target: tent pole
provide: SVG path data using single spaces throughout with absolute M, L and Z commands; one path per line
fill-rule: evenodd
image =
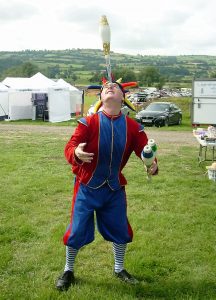
M 84 109 L 84 89 L 82 92 L 82 98 L 81 111 L 81 117 L 83 117 Z

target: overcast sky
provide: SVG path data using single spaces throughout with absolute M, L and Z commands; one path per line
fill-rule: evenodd
M 178 55 L 189 54 L 216 55 L 216 0 L 132 0 L 127 2 L 120 0 L 57 0 L 0 0 L 0 51 L 9 50 L 7 51 L 18 50 L 33 49 L 37 50 L 41 49 L 56 50 L 80 48 L 102 49 L 102 44 L 99 32 L 99 22 L 101 15 L 106 15 L 111 29 L 111 50 L 117 53 L 151 55 Z

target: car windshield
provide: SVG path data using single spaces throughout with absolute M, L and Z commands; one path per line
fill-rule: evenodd
M 169 109 L 169 105 L 164 103 L 154 103 L 150 104 L 149 106 L 147 106 L 145 110 L 148 111 L 166 111 L 164 110 Z

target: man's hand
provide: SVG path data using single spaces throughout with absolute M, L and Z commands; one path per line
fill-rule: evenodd
M 153 175 L 157 172 L 158 168 L 158 166 L 156 162 L 157 161 L 153 161 L 152 165 L 148 168 L 145 166 L 146 170 L 147 171 L 149 175 Z
M 84 148 L 86 145 L 86 143 L 80 143 L 75 150 L 75 154 L 77 158 L 83 162 L 87 163 L 91 163 L 92 159 L 93 159 L 94 153 L 92 153 L 84 152 Z

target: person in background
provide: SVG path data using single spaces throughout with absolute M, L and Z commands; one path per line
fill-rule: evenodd
M 131 274 L 124 269 L 124 261 L 127 244 L 133 241 L 133 232 L 127 217 L 127 205 L 125 189 L 127 182 L 122 172 L 133 150 L 140 159 L 141 153 L 148 140 L 147 136 L 142 125 L 121 113 L 121 107 L 125 97 L 125 92 L 122 86 L 117 82 L 106 82 L 102 87 L 100 96 L 103 106 L 103 110 L 96 113 L 91 116 L 85 117 L 80 119 L 74 133 L 66 145 L 65 150 L 65 155 L 67 160 L 72 166 L 72 170 L 75 175 L 75 181 L 72 202 L 71 219 L 63 238 L 64 243 L 66 246 L 66 262 L 64 271 L 57 280 L 56 284 L 56 288 L 61 291 L 67 290 L 75 281 L 74 272 L 74 266 L 75 260 L 80 248 L 90 243 L 94 240 L 94 212 L 96 213 L 97 225 L 98 230 L 105 240 L 112 242 L 114 255 L 114 276 L 123 281 L 133 284 L 139 282 Z M 148 172 L 152 175 L 158 174 L 158 168 L 156 158 Z

